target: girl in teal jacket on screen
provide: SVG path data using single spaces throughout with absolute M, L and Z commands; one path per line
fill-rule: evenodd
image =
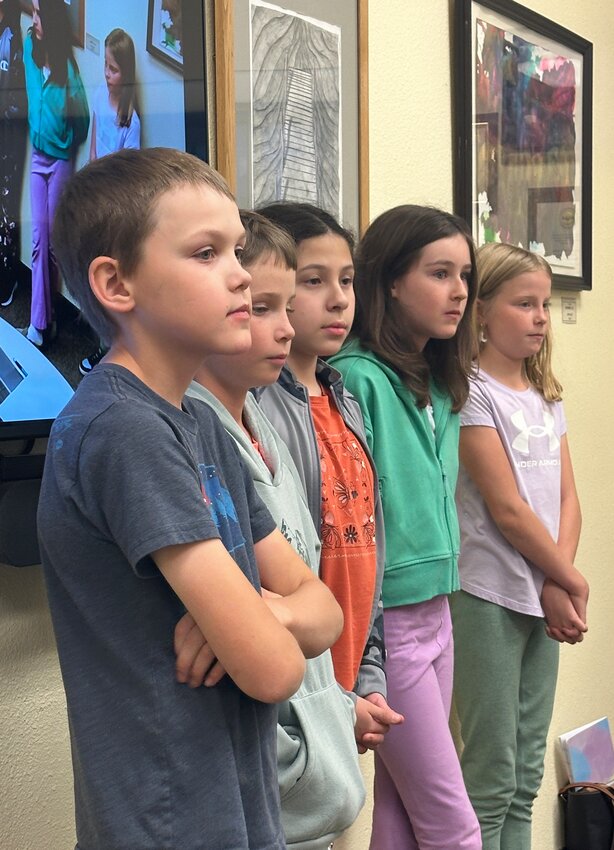
M 32 292 L 30 324 L 23 332 L 34 345 L 41 347 L 51 337 L 55 317 L 54 302 L 59 286 L 58 275 L 50 237 L 55 210 L 64 186 L 74 171 L 76 150 L 87 137 L 89 126 L 89 106 L 72 46 L 73 36 L 65 0 L 33 0 L 33 23 L 25 39 L 24 56 L 30 139 L 32 144 L 31 177 L 30 184 L 32 224 Z

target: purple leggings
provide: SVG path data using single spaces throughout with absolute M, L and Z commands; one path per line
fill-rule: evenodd
M 466 792 L 457 755 L 448 725 L 453 685 L 453 642 L 448 597 L 440 596 L 421 603 L 385 609 L 384 620 L 387 654 L 388 704 L 405 715 L 405 723 L 391 728 L 375 754 L 375 773 L 373 827 L 370 850 L 481 850 L 480 828 Z
M 58 290 L 58 274 L 50 238 L 54 214 L 63 188 L 74 171 L 73 159 L 67 161 L 53 158 L 33 148 L 31 166 L 32 259 L 32 294 L 30 323 L 41 332 L 52 322 L 53 312 L 53 296 Z

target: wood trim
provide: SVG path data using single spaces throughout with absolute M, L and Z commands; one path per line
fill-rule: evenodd
M 234 19 L 233 0 L 214 0 L 215 56 L 216 146 L 216 168 L 224 176 L 232 191 L 236 192 L 236 138 L 234 60 Z
M 368 0 L 358 0 L 358 136 L 358 149 L 359 171 L 358 176 L 359 228 L 361 236 L 368 226 L 370 218 L 369 201 L 369 97 L 368 74 L 369 66 L 368 43 L 368 22 L 369 4 Z

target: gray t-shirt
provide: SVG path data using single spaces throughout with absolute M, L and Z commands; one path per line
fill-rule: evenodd
M 188 399 L 182 411 L 167 403 L 121 366 L 101 365 L 85 379 L 54 425 L 50 438 L 38 516 L 42 559 L 66 692 L 74 770 L 78 848 L 87 850 L 280 850 L 284 847 L 276 777 L 276 707 L 247 698 L 227 676 L 216 687 L 192 689 L 175 681 L 173 630 L 185 609 L 157 569 L 149 554 L 165 546 L 219 537 L 255 588 L 260 586 L 252 545 L 272 532 L 276 524 L 256 494 L 233 443 L 213 413 L 199 411 L 198 427 Z
M 560 516 L 561 482 L 560 441 L 567 431 L 562 402 L 548 402 L 533 388 L 518 392 L 502 384 L 481 370 L 470 381 L 470 395 L 461 412 L 461 426 L 487 426 L 497 430 L 510 463 L 519 493 L 544 525 L 554 540 L 558 538 Z M 543 617 L 540 599 L 544 578 L 543 572 L 524 558 L 503 536 L 494 522 L 478 490 L 461 465 L 456 497 L 461 531 L 461 548 L 459 570 L 462 590 L 517 612 Z

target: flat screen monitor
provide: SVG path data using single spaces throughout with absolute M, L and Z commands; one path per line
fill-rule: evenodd
M 42 270 L 45 266 L 32 258 L 46 253 L 45 211 L 52 194 L 51 181 L 60 186 L 67 170 L 81 168 L 93 157 L 124 146 L 141 147 L 163 146 L 185 150 L 209 161 L 205 3 L 201 0 L 4 0 L 0 5 L 0 248 L 0 386 L 0 441 L 47 436 L 54 418 L 70 398 L 82 377 L 83 361 L 91 359 L 98 349 L 98 340 L 68 296 L 67 290 L 52 272 L 36 290 L 53 304 L 53 320 L 48 323 L 39 346 L 22 334 L 42 308 L 40 295 L 33 299 L 33 265 Z M 71 49 L 76 63 L 68 74 L 72 86 L 78 76 L 85 91 L 74 126 L 79 122 L 88 129 L 66 150 L 65 134 L 71 118 L 45 113 L 50 101 L 41 96 L 42 87 L 53 84 L 50 55 L 61 55 Z M 67 21 L 69 28 L 68 49 L 63 35 Z M 62 103 L 61 90 L 55 103 Z

